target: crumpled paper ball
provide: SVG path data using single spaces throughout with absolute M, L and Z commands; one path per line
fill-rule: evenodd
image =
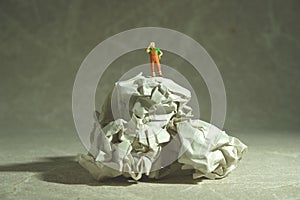
M 131 79 L 117 82 L 112 93 L 108 97 L 102 108 L 102 112 L 95 111 L 94 117 L 95 119 L 94 126 L 90 136 L 91 146 L 87 155 L 79 155 L 79 163 L 93 175 L 97 180 L 101 180 L 112 177 L 116 177 L 121 175 L 138 180 L 144 175 L 149 177 L 158 179 L 173 173 L 172 166 L 180 166 L 179 169 L 189 171 L 192 173 L 194 179 L 204 177 L 211 179 L 222 178 L 229 174 L 232 170 L 236 168 L 238 161 L 242 159 L 243 153 L 247 150 L 247 146 L 235 137 L 228 136 L 225 132 L 210 124 L 198 119 L 193 119 L 192 108 L 187 105 L 191 98 L 191 92 L 169 79 L 160 77 L 144 77 L 141 73 Z

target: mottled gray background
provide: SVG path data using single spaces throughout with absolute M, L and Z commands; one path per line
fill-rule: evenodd
M 0 82 L 0 121 L 2 162 L 32 162 L 38 156 L 54 156 L 73 155 L 80 151 L 85 152 L 80 143 L 73 122 L 71 106 L 72 89 L 77 70 L 85 57 L 98 43 L 119 32 L 138 27 L 155 26 L 177 30 L 195 39 L 207 50 L 219 68 L 225 84 L 228 104 L 225 130 L 241 139 L 252 148 L 249 154 L 246 170 L 241 167 L 240 176 L 257 171 L 258 162 L 265 160 L 265 167 L 272 162 L 276 166 L 282 161 L 276 159 L 276 152 L 269 157 L 272 161 L 257 157 L 262 151 L 264 156 L 282 145 L 282 139 L 287 133 L 299 133 L 300 95 L 300 55 L 300 0 L 266 0 L 190 1 L 180 0 L 158 1 L 146 0 L 107 1 L 35 0 L 19 1 L 0 0 Z M 141 50 L 124 55 L 114 62 L 105 73 L 105 77 L 100 81 L 97 96 L 97 105 L 99 108 L 112 85 L 121 75 L 134 66 L 147 62 L 149 57 Z M 204 120 L 210 120 L 210 101 L 205 84 L 200 78 L 189 80 L 199 93 L 201 114 Z M 188 63 L 172 53 L 166 52 L 163 58 L 163 63 L 173 67 L 181 72 L 189 79 L 190 75 L 196 73 Z M 291 156 L 293 162 L 286 165 L 291 166 L 299 162 L 298 148 L 299 134 L 295 134 L 284 141 L 288 151 L 283 156 L 290 156 L 292 152 L 297 153 Z M 68 173 L 69 161 L 65 159 L 65 169 L 49 175 L 54 179 L 47 177 L 42 180 L 59 183 L 62 174 Z M 8 175 L 3 177 L 2 183 L 14 184 L 19 178 Z M 246 180 L 250 188 L 254 185 L 264 186 L 266 179 L 256 183 Z M 6 171 L 27 171 L 18 165 Z M 60 168 L 52 162 L 46 162 L 41 171 L 49 166 Z M 37 187 L 41 183 L 27 178 L 24 174 L 25 180 L 33 181 Z M 28 169 L 37 168 L 41 165 L 29 165 Z M 274 193 L 281 198 L 287 197 L 282 193 Z M 249 189 L 244 194 L 250 195 L 245 198 L 254 193 Z M 8 190 L 22 195 L 11 188 L 7 185 Z M 88 175 L 81 173 L 81 181 Z M 271 145 L 269 149 L 261 150 L 266 145 Z M 283 188 L 277 185 L 287 192 L 296 191 Z M 261 168 L 261 173 L 271 172 Z M 257 173 L 258 180 L 264 177 Z M 294 180 L 292 175 L 285 180 Z M 266 193 L 266 198 L 275 197 Z M 267 142 L 274 136 L 273 142 Z M 229 185 L 224 187 L 232 191 Z M 211 192 L 208 185 L 207 194 Z M 249 139 L 252 133 L 256 136 Z M 19 152 L 25 152 L 20 157 Z M 284 173 L 280 171 L 276 175 Z M 270 179 L 272 185 L 274 180 Z
M 132 28 L 148 26 L 155 26 L 173 29 L 186 34 L 198 41 L 208 52 L 216 63 L 223 77 L 226 89 L 228 101 L 227 117 L 225 127 L 228 130 L 240 131 L 257 129 L 278 130 L 298 130 L 300 107 L 299 83 L 300 69 L 299 42 L 300 36 L 299 18 L 300 1 L 160 1 L 16 1 L 1 1 L 0 2 L 0 37 L 1 83 L 0 126 L 2 130 L 50 129 L 75 131 L 71 111 L 71 100 L 72 88 L 76 73 L 85 56 L 100 42 L 115 34 Z M 147 62 L 148 58 L 143 51 L 138 51 L 119 58 L 107 71 L 106 76 L 101 81 L 104 91 L 109 89 L 115 80 L 131 67 Z M 186 62 L 174 55 L 165 54 L 163 62 L 178 69 L 183 68 L 186 76 L 192 67 Z M 209 95 L 202 95 L 200 108 L 202 118 L 209 121 L 210 111 Z M 100 106 L 105 92 L 99 91 L 97 94 Z M 199 90 L 207 91 L 206 86 L 200 83 Z M 191 80 L 193 86 L 197 88 L 197 80 Z

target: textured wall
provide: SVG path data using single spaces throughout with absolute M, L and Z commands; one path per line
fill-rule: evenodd
M 1 79 L 0 96 L 0 126 L 2 130 L 18 130 L 22 132 L 26 130 L 55 130 L 74 131 L 71 109 L 71 98 L 73 84 L 77 70 L 85 57 L 96 45 L 110 36 L 131 28 L 147 26 L 157 26 L 173 29 L 184 33 L 192 37 L 205 47 L 216 63 L 223 77 L 227 93 L 228 103 L 225 129 L 236 132 L 260 129 L 273 131 L 280 130 L 296 130 L 299 123 L 300 105 L 300 65 L 300 28 L 299 24 L 300 16 L 300 4 L 299 0 L 275 1 L 244 0 L 218 1 L 173 1 L 60 1 L 56 0 L 32 1 L 7 1 L 0 0 L 0 71 Z M 124 56 L 114 62 L 106 72 L 106 76 L 99 84 L 99 90 L 97 94 L 97 101 L 99 105 L 114 81 L 118 79 L 126 70 L 135 65 L 144 63 L 149 58 L 143 52 L 137 51 Z M 195 78 L 191 81 L 194 87 L 204 92 L 201 96 L 201 114 L 206 121 L 210 115 L 210 102 L 204 83 Z M 194 72 L 189 64 L 174 55 L 167 53 L 164 57 L 166 64 L 184 72 L 188 76 Z

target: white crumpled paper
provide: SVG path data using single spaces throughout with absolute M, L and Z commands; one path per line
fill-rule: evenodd
M 88 155 L 79 155 L 79 163 L 91 173 L 96 179 L 101 180 L 122 175 L 126 177 L 131 177 L 136 180 L 140 179 L 143 174 L 151 178 L 160 178 L 171 173 L 172 166 L 179 165 L 182 170 L 191 170 L 194 178 L 206 177 L 211 179 L 222 178 L 236 168 L 238 162 L 247 148 L 248 147 L 236 138 L 229 136 L 223 131 L 212 125 L 203 121 L 192 119 L 192 109 L 187 104 L 191 98 L 191 92 L 169 79 L 160 77 L 154 78 L 152 77 L 148 78 L 140 74 L 133 78 L 125 81 L 116 82 L 113 94 L 109 95 L 102 109 L 101 113 L 95 112 L 95 119 L 94 128 L 90 135 L 91 143 L 91 148 Z

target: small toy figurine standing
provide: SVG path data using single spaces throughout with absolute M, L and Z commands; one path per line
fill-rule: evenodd
M 154 77 L 156 76 L 154 64 L 155 62 L 156 64 L 159 75 L 160 76 L 162 77 L 163 76 L 162 74 L 160 62 L 161 57 L 163 54 L 163 53 L 160 49 L 155 47 L 155 43 L 153 42 L 151 42 L 148 47 L 147 46 L 146 52 L 150 54 L 150 58 L 151 66 L 152 76 Z

